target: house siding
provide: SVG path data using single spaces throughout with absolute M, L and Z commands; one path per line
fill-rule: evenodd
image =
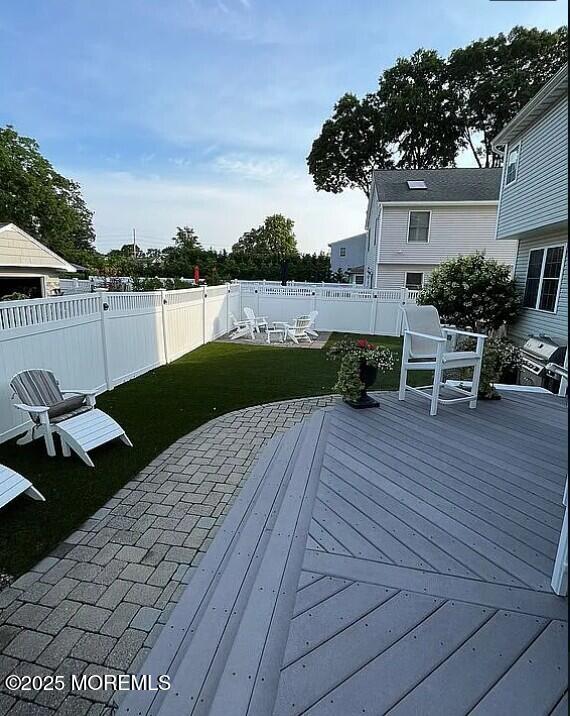
M 330 244 L 331 258 L 331 269 L 333 273 L 339 270 L 346 271 L 351 268 L 364 265 L 367 234 L 363 234 L 351 237 L 344 240 L 335 242 Z M 346 253 L 345 257 L 340 255 L 341 248 L 346 248 Z
M 546 334 L 562 345 L 567 345 L 568 339 L 568 257 L 566 252 L 565 260 L 556 314 L 532 309 L 524 308 L 519 319 L 509 330 L 509 337 L 519 344 L 524 343 L 530 335 Z M 567 243 L 567 233 L 556 236 L 550 236 L 521 240 L 515 268 L 515 279 L 521 296 L 524 292 L 528 267 L 530 250 Z
M 0 267 L 21 267 L 30 268 L 43 267 L 57 269 L 61 270 L 66 268 L 64 262 L 43 249 L 17 230 L 5 228 L 0 234 Z
M 378 269 L 377 288 L 384 290 L 400 289 L 405 286 L 406 273 L 413 272 L 422 272 L 424 275 L 424 284 L 435 266 L 431 265 L 413 265 L 379 264 Z
M 381 239 L 379 255 L 379 276 L 384 268 L 383 264 L 435 266 L 447 259 L 484 250 L 487 256 L 514 266 L 517 248 L 517 241 L 495 242 L 496 215 L 497 207 L 493 205 L 457 206 L 443 206 L 439 205 L 395 207 L 384 205 L 382 220 Z M 431 210 L 431 222 L 429 242 L 425 244 L 407 242 L 408 219 L 410 210 Z
M 568 98 L 566 97 L 517 138 L 508 144 L 512 148 L 520 142 L 520 156 L 516 181 L 508 186 L 504 186 L 504 175 L 497 226 L 497 238 L 501 239 L 511 236 L 520 236 L 526 232 L 539 230 L 550 225 L 560 225 L 560 222 L 567 222 L 568 210 Z
M 380 226 L 379 222 L 380 210 L 380 206 L 375 190 L 371 197 L 372 206 L 371 204 L 368 220 L 368 227 L 365 250 L 365 264 L 366 268 L 365 279 L 365 286 L 370 286 L 375 285 L 377 264 L 378 260 L 378 242 Z

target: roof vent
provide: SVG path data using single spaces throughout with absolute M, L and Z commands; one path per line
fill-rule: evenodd
M 424 180 L 410 181 L 411 180 L 407 181 L 408 188 L 412 190 L 419 189 L 427 189 L 427 187 Z

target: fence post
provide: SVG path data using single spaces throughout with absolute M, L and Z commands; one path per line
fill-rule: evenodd
M 228 283 L 226 283 L 226 328 L 225 333 L 229 332 L 231 328 L 230 323 L 230 314 L 231 292 L 231 285 Z
M 202 345 L 205 345 L 206 341 L 206 301 L 207 295 L 206 290 L 206 286 L 203 286 L 202 289 Z
M 166 293 L 167 293 L 165 289 L 161 289 L 159 290 L 161 302 L 161 310 L 162 332 L 165 364 L 169 364 L 170 360 L 169 354 L 168 339 L 167 314 L 167 306 L 168 302 Z
M 101 338 L 105 383 L 108 390 L 113 390 L 113 383 L 111 378 L 109 366 L 108 347 L 106 329 L 106 312 L 109 308 L 109 304 L 104 299 L 105 294 L 103 292 L 99 292 L 99 308 L 100 318 Z
M 376 326 L 377 318 L 378 304 L 379 300 L 377 291 L 373 290 L 372 293 L 372 303 L 370 321 L 370 329 L 369 331 L 370 335 L 375 335 Z

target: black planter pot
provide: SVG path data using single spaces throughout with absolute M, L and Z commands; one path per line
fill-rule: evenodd
M 361 361 L 359 371 L 360 380 L 364 383 L 364 388 L 361 392 L 360 396 L 357 401 L 346 400 L 347 404 L 356 409 L 362 409 L 366 408 L 379 407 L 379 402 L 367 394 L 367 388 L 374 384 L 376 380 L 378 372 L 378 367 L 368 365 L 363 361 Z

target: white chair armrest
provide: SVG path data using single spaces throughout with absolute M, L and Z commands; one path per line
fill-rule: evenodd
M 435 336 L 405 329 L 404 333 L 409 335 L 418 337 L 431 340 L 435 342 L 442 343 L 446 343 L 446 338 L 440 337 Z
M 277 328 L 281 328 L 284 329 L 288 328 L 292 328 L 292 326 L 286 322 L 282 321 L 274 321 L 272 325 Z
M 461 330 L 457 329 L 447 328 L 442 328 L 443 333 L 448 333 L 456 335 L 462 335 L 477 338 L 481 338 L 486 339 L 488 335 L 478 333 Z
M 37 406 L 18 403 L 15 403 L 14 406 L 15 407 L 26 412 L 31 412 L 40 414 L 41 413 L 46 413 L 50 410 L 48 406 Z
M 74 389 L 69 389 L 67 390 L 62 390 L 62 394 L 70 394 L 90 396 L 95 396 L 97 392 L 96 390 Z

